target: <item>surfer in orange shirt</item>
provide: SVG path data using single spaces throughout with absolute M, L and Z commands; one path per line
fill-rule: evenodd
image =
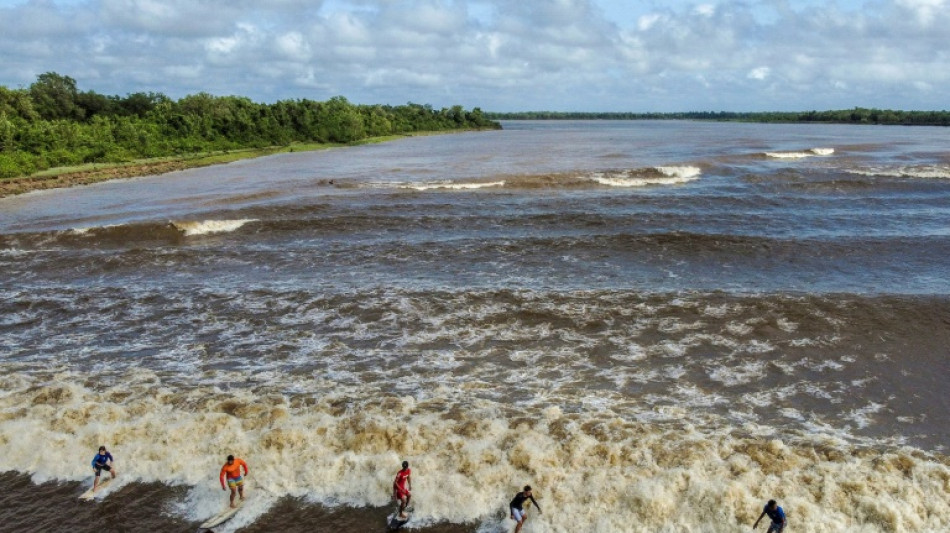
M 249 472 L 246 462 L 239 458 L 236 459 L 233 455 L 229 455 L 220 472 L 220 480 L 223 491 L 230 488 L 230 507 L 235 508 L 234 500 L 236 491 L 240 494 L 240 500 L 244 500 L 243 488 L 244 482 L 244 478 Z M 243 466 L 243 475 L 240 471 Z M 225 485 L 226 481 L 227 487 Z

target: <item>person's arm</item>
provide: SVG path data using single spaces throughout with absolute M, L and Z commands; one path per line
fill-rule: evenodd
M 111 465 L 112 464 L 114 464 L 114 457 L 110 454 L 112 453 L 107 452 L 107 463 Z
M 753 529 L 755 529 L 758 525 L 762 518 L 766 514 L 764 510 L 763 510 L 753 526 Z
M 98 455 L 95 455 L 91 463 L 93 469 L 95 470 L 97 466 L 97 462 L 96 460 L 98 457 Z
M 533 495 L 531 496 L 529 496 L 533 504 L 537 509 L 539 514 L 543 514 L 540 508 L 540 507 L 536 501 L 533 497 Z
M 220 482 L 223 490 L 227 490 L 226 487 L 225 483 L 226 467 L 222 467 L 221 471 L 220 472 Z
M 411 492 L 412 488 L 411 477 L 411 473 L 408 477 L 407 475 L 407 486 L 409 491 Z
M 245 477 L 249 472 L 248 466 L 246 462 L 242 460 L 241 463 L 242 468 L 243 466 L 244 472 Z

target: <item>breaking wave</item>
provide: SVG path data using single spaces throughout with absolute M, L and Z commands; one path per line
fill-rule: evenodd
M 596 174 L 590 178 L 600 184 L 615 187 L 642 187 L 656 185 L 672 185 L 685 183 L 699 179 L 702 171 L 699 167 L 689 166 L 660 166 L 637 171 L 627 171 L 605 174 Z
M 836 531 L 854 529 L 870 532 L 938 531 L 950 524 L 950 512 L 944 503 L 950 471 L 946 458 L 911 448 L 877 449 L 850 445 L 829 435 L 776 434 L 752 420 L 736 429 L 695 418 L 689 406 L 670 406 L 656 413 L 674 424 L 631 420 L 610 403 L 592 402 L 585 412 L 566 412 L 556 406 L 540 409 L 464 397 L 480 385 L 475 381 L 458 389 L 433 382 L 428 394 L 417 396 L 375 390 L 372 394 L 328 383 L 329 376 L 314 375 L 293 385 L 297 393 L 250 383 L 244 374 L 206 376 L 220 383 L 182 391 L 159 375 L 141 371 L 117 376 L 109 387 L 90 388 L 88 376 L 62 373 L 39 379 L 12 373 L 3 378 L 0 469 L 31 473 L 35 481 L 88 479 L 87 457 L 77 457 L 76 446 L 108 444 L 122 470 L 121 479 L 192 487 L 176 511 L 196 521 L 215 513 L 222 502 L 215 478 L 223 455 L 231 452 L 249 461 L 255 498 L 224 532 L 248 525 L 284 496 L 302 497 L 332 505 L 386 505 L 392 474 L 404 458 L 414 466 L 414 501 L 424 502 L 416 514 L 416 524 L 480 522 L 484 531 L 504 531 L 509 522 L 503 513 L 512 489 L 530 481 L 548 513 L 532 519 L 533 532 L 568 532 L 556 516 L 571 516 L 571 531 L 637 531 L 731 532 L 754 522 L 762 501 L 773 496 L 782 501 L 792 523 L 801 531 Z M 715 523 L 695 518 L 717 516 Z M 316 395 L 306 390 L 333 389 Z
M 190 221 L 178 221 L 172 222 L 173 226 L 183 232 L 184 236 L 194 236 L 232 232 L 240 228 L 250 222 L 255 222 L 255 219 L 242 219 L 238 220 L 212 220 Z
M 853 169 L 846 170 L 852 174 L 873 177 L 904 178 L 919 179 L 950 179 L 950 166 L 942 165 L 920 165 L 916 166 L 904 166 L 875 168 Z
M 765 152 L 764 155 L 769 158 L 786 159 L 798 159 L 819 156 L 829 156 L 833 154 L 835 150 L 832 148 L 813 148 L 806 151 L 771 152 Z

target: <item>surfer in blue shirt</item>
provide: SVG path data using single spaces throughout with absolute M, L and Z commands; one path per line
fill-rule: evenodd
M 782 508 L 778 506 L 776 500 L 769 500 L 753 526 L 754 530 L 765 515 L 768 515 L 772 522 L 766 533 L 782 533 L 786 524 L 786 517 Z
M 112 480 L 116 477 L 116 471 L 113 465 L 114 459 L 112 455 L 107 450 L 105 446 L 100 446 L 97 454 L 93 459 L 91 464 L 95 474 L 93 490 L 94 492 L 98 486 L 101 472 L 103 470 L 110 472 Z

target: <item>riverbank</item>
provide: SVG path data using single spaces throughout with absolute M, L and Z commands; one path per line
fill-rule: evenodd
M 444 134 L 453 132 L 417 132 L 408 134 L 374 137 L 350 143 L 295 143 L 285 146 L 231 150 L 167 157 L 143 159 L 121 163 L 97 163 L 78 166 L 52 168 L 28 176 L 4 179 L 0 179 L 0 198 L 22 194 L 34 191 L 85 185 L 110 180 L 162 174 L 194 168 L 229 163 L 237 161 L 282 153 L 322 150 L 342 147 L 385 142 L 408 137 Z

